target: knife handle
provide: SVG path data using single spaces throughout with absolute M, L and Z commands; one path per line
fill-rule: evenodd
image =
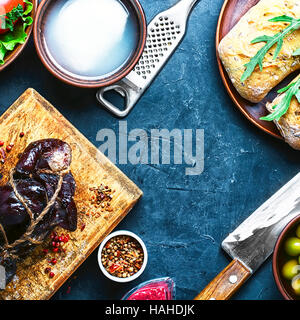
M 226 300 L 230 299 L 233 294 L 241 287 L 251 275 L 251 271 L 246 268 L 241 262 L 237 260 L 233 260 L 219 275 L 217 275 L 215 279 L 211 281 L 208 285 L 194 300 Z

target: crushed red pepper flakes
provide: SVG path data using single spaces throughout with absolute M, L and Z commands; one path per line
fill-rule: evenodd
M 91 197 L 90 198 L 90 202 L 93 206 L 95 210 L 86 212 L 84 213 L 88 216 L 92 216 L 97 218 L 101 216 L 101 212 L 110 212 L 114 211 L 110 204 L 113 198 L 113 194 L 116 190 L 112 190 L 109 186 L 105 186 L 101 184 L 101 185 L 97 187 L 92 187 L 88 189 L 93 193 Z

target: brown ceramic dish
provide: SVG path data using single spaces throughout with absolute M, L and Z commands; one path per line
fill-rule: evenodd
M 134 53 L 123 67 L 115 73 L 105 78 L 98 79 L 94 80 L 78 78 L 68 74 L 61 69 L 50 58 L 45 47 L 44 32 L 43 32 L 45 24 L 44 20 L 45 14 L 49 5 L 53 0 L 43 0 L 38 8 L 34 25 L 34 40 L 38 55 L 45 66 L 55 77 L 71 85 L 86 88 L 97 88 L 111 85 L 125 77 L 135 66 L 143 52 L 146 41 L 147 31 L 147 25 L 145 15 L 142 7 L 138 0 L 122 0 L 122 2 L 132 9 L 132 11 L 136 16 L 139 30 L 138 31 L 139 37 L 136 49 Z
M 286 256 L 284 248 L 284 244 L 288 237 L 289 237 L 293 234 L 295 234 L 295 230 L 300 223 L 300 216 L 295 217 L 284 229 L 280 235 L 275 246 L 273 257 L 273 274 L 278 288 L 281 293 L 286 300 L 299 300 L 300 297 L 296 295 L 293 291 L 289 282 L 285 280 L 281 274 L 282 267 L 287 260 L 287 256 Z
M 278 88 L 273 89 L 265 99 L 258 104 L 254 104 L 242 98 L 232 84 L 226 72 L 218 55 L 218 47 L 221 40 L 233 27 L 248 10 L 259 2 L 259 0 L 225 0 L 219 19 L 217 28 L 216 39 L 217 57 L 218 65 L 223 82 L 232 100 L 246 118 L 259 128 L 269 134 L 277 138 L 283 139 L 278 130 L 273 122 L 268 122 L 260 120 L 260 117 L 267 115 L 268 113 L 265 107 L 267 101 L 271 101 L 276 97 Z M 292 80 L 292 76 L 279 85 L 282 87 L 287 83 Z
M 29 39 L 33 28 L 33 24 L 29 26 L 26 28 L 27 38 L 24 44 L 20 44 L 16 46 L 14 50 L 9 52 L 5 57 L 3 65 L 0 65 L 0 72 L 6 68 L 9 65 L 19 56 L 26 45 Z M 32 0 L 33 5 L 33 9 L 31 13 L 31 17 L 34 19 L 36 13 L 37 7 L 37 0 Z

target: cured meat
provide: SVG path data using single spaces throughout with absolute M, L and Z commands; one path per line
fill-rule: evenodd
M 0 187 L 0 265 L 5 266 L 6 280 L 6 285 L 13 277 L 16 270 L 16 263 L 26 257 L 36 246 L 44 241 L 57 225 L 69 231 L 75 231 L 77 227 L 77 209 L 73 198 L 75 191 L 76 185 L 70 169 L 72 154 L 70 146 L 66 143 L 57 139 L 45 139 L 30 144 L 21 156 L 15 168 L 11 171 L 9 183 L 7 185 Z

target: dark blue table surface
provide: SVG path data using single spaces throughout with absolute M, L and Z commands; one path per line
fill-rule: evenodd
M 191 15 L 186 37 L 173 57 L 133 111 L 127 118 L 128 130 L 142 128 L 148 132 L 154 128 L 205 129 L 205 169 L 200 176 L 185 176 L 185 165 L 118 165 L 120 169 L 144 191 L 144 197 L 116 229 L 129 229 L 141 236 L 147 245 L 149 256 L 148 266 L 141 278 L 129 284 L 116 284 L 106 279 L 99 271 L 96 250 L 55 295 L 52 299 L 120 299 L 129 289 L 143 281 L 164 276 L 173 277 L 176 281 L 178 299 L 192 299 L 219 272 L 231 261 L 220 249 L 221 241 L 252 212 L 299 171 L 299 153 L 257 129 L 241 115 L 227 95 L 218 72 L 215 54 L 215 30 L 223 0 L 201 0 Z M 38 60 L 32 39 L 16 62 L 0 73 L 0 112 L 4 112 L 28 87 L 34 88 L 59 109 L 61 113 L 97 147 L 101 144 L 96 141 L 96 133 L 104 127 L 118 131 L 119 122 L 99 106 L 95 99 L 95 90 L 75 88 L 62 83 L 51 75 Z M 235 296 L 234 299 L 280 299 L 272 274 L 271 263 L 269 259 Z M 177 0 L 141 0 L 148 21 L 159 12 L 174 4 Z M 70 285 L 71 292 L 66 291 Z

